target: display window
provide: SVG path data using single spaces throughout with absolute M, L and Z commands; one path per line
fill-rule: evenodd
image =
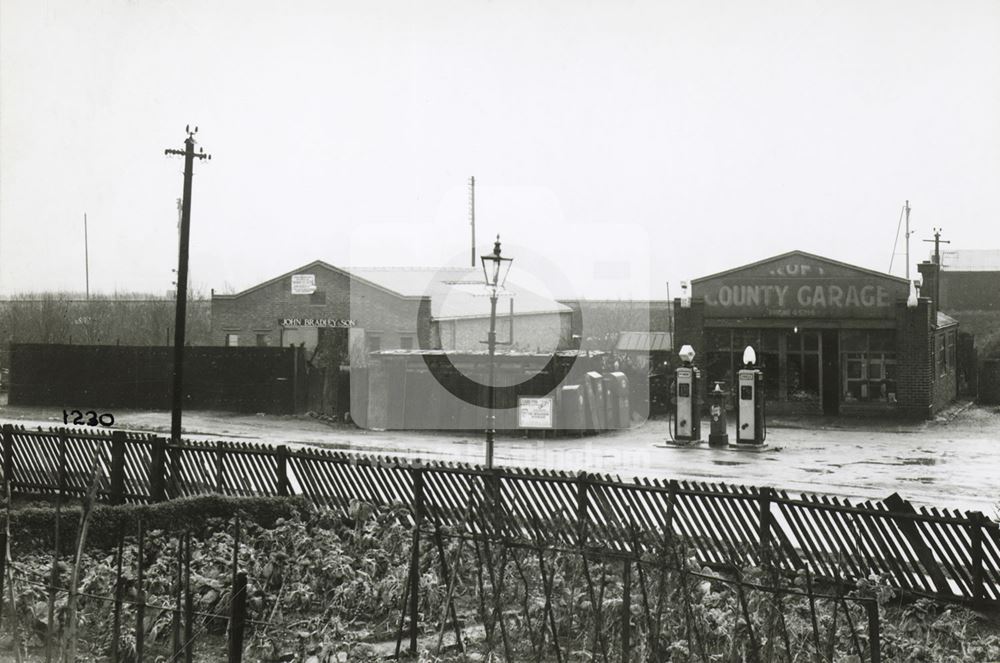
M 841 332 L 840 337 L 842 384 L 843 402 L 894 402 L 896 391 L 896 357 L 894 332 L 882 330 L 874 331 L 846 330 Z
M 787 401 L 807 403 L 819 402 L 820 396 L 820 340 L 818 331 L 801 330 L 797 331 L 793 329 L 785 332 L 786 356 L 786 397 Z

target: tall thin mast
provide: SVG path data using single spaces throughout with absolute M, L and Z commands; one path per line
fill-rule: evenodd
M 905 229 L 906 251 L 906 278 L 909 282 L 910 276 L 910 259 L 909 240 L 911 233 L 910 231 L 909 220 L 910 207 L 907 199 L 905 202 Z
M 89 300 L 89 245 L 88 238 L 87 215 L 85 212 L 84 217 L 85 243 L 85 284 L 86 300 Z
M 471 267 L 476 269 L 476 252 L 475 229 L 475 177 L 471 176 L 469 181 L 470 191 L 470 215 L 471 237 Z

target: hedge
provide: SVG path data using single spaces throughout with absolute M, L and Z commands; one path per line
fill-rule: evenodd
M 145 524 L 146 531 L 163 530 L 167 532 L 191 531 L 195 535 L 223 527 L 238 514 L 245 520 L 266 528 L 273 527 L 279 519 L 303 517 L 313 508 L 310 502 L 301 496 L 287 497 L 233 497 L 217 495 L 205 495 L 146 505 L 96 505 L 91 516 L 86 546 L 90 548 L 110 549 L 117 545 L 119 531 L 127 535 L 136 535 L 140 518 Z M 11 546 L 20 550 L 51 550 L 54 540 L 55 509 L 50 505 L 15 508 L 11 512 Z M 73 553 L 82 510 L 79 504 L 64 506 L 60 514 L 60 549 L 68 553 Z

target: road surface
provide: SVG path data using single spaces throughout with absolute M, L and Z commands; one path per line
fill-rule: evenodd
M 667 421 L 653 420 L 629 430 L 582 438 L 572 437 L 544 440 L 499 434 L 496 445 L 496 465 L 556 469 L 617 475 L 626 480 L 639 476 L 771 486 L 789 491 L 831 494 L 855 500 L 881 499 L 894 492 L 917 504 L 981 511 L 994 518 L 1000 498 L 1000 407 L 957 406 L 931 422 L 897 422 L 808 418 L 771 420 L 767 442 L 770 451 L 757 453 L 701 448 L 665 448 Z M 426 459 L 475 463 L 482 462 L 484 451 L 482 435 L 446 432 L 366 431 L 305 416 L 271 416 L 210 412 L 185 412 L 184 421 L 185 437 L 200 439 L 225 439 L 320 446 L 363 453 L 418 456 Z M 0 422 L 46 427 L 62 425 L 62 412 L 46 408 L 0 406 Z M 170 412 L 116 412 L 116 429 L 169 433 Z

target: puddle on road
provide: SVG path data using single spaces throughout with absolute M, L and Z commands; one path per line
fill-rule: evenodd
M 924 466 L 934 465 L 938 462 L 936 458 L 900 458 L 900 460 L 903 465 L 926 465 Z
M 713 464 L 719 465 L 730 466 L 736 466 L 746 464 L 745 462 L 739 461 L 714 460 L 713 460 Z
M 935 479 L 930 477 L 903 477 L 896 479 L 900 481 L 917 482 L 927 485 L 935 483 Z
M 832 470 L 827 469 L 823 468 L 802 468 L 804 471 L 812 473 L 832 473 Z

